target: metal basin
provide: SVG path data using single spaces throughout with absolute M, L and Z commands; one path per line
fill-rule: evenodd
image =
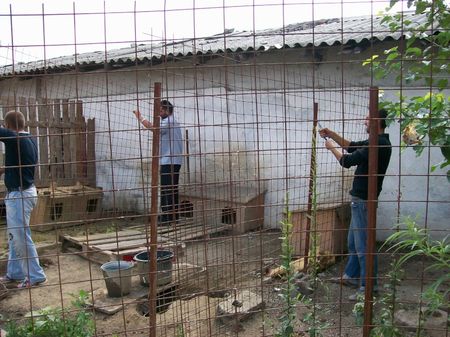
M 165 285 L 172 282 L 172 260 L 174 255 L 173 252 L 166 250 L 157 250 L 157 286 Z M 149 263 L 149 256 L 147 251 L 142 251 L 134 256 L 133 260 L 136 262 L 137 267 L 137 271 L 139 275 L 140 279 L 140 283 L 144 286 L 149 286 L 149 279 L 148 281 L 150 264 Z

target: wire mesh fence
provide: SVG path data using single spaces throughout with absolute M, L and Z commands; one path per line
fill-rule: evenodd
M 54 327 L 61 336 L 366 336 L 416 335 L 420 331 L 431 336 L 448 336 L 448 182 L 444 165 L 431 167 L 446 157 L 446 145 L 421 139 L 422 157 L 418 157 L 405 145 L 404 115 L 394 116 L 387 129 L 391 143 L 379 144 L 379 112 L 384 100 L 398 100 L 397 92 L 409 98 L 439 91 L 433 84 L 404 82 L 403 66 L 381 78 L 363 61 L 405 44 L 409 25 L 427 22 L 422 14 L 402 11 L 402 25 L 394 29 L 372 11 L 384 2 L 300 2 L 266 3 L 262 1 L 208 3 L 200 1 L 173 8 L 167 2 L 160 8 L 135 3 L 132 10 L 117 9 L 108 3 L 83 11 L 74 3 L 69 10 L 54 12 L 43 5 L 40 11 L 21 13 L 11 5 L 0 12 L 1 25 L 9 31 L 10 44 L 1 44 L 0 95 L 2 158 L 7 169 L 2 190 L 3 217 L 0 265 L 3 286 L 0 291 L 0 335 L 22 336 L 25 328 L 34 336 L 50 336 Z M 246 16 L 250 28 L 239 31 L 227 28 L 227 17 Z M 24 162 L 24 140 L 35 139 L 37 162 Z M 22 36 L 20 25 L 37 22 L 41 30 L 31 42 Z M 205 21 L 214 16 L 224 25 L 220 35 L 205 31 Z M 71 26 L 64 40 L 55 39 L 50 32 L 68 20 Z M 161 22 L 163 34 L 137 33 L 149 22 Z M 192 21 L 182 38 L 167 36 L 188 17 Z M 261 28 L 262 17 L 280 12 L 275 28 Z M 11 111 L 21 111 L 25 121 L 23 129 L 11 125 Z M 363 179 L 366 195 L 356 201 L 355 178 Z M 312 11 L 305 22 L 292 21 L 293 11 Z M 355 6 L 372 8 L 368 15 L 348 17 Z M 338 18 L 321 20 L 317 12 L 328 7 Z M 28 195 L 30 170 L 36 165 L 32 179 L 38 195 Z M 392 148 L 386 173 L 382 172 L 384 149 Z M 428 131 L 448 128 L 448 115 Z M 377 198 L 377 182 L 384 176 L 382 193 Z M 30 62 L 19 61 L 29 53 L 37 56 Z M 347 259 L 357 261 L 352 275 Z M 80 27 L 92 25 L 91 37 Z M 363 219 L 358 218 L 359 203 L 363 203 Z M 416 116 L 416 120 L 429 118 L 425 111 Z M 361 273 L 368 261 L 367 278 Z M 26 244 L 17 237 L 28 236 Z

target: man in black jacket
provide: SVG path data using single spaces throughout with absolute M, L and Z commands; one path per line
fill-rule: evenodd
M 332 152 L 335 157 L 343 167 L 348 168 L 356 166 L 351 192 L 351 220 L 348 237 L 348 244 L 349 258 L 342 277 L 333 281 L 338 281 L 345 285 L 359 287 L 358 293 L 350 296 L 349 300 L 356 300 L 357 294 L 365 292 L 366 268 L 367 232 L 368 224 L 367 213 L 369 153 L 369 140 L 353 142 L 345 139 L 334 131 L 325 128 L 318 131 L 323 138 L 328 138 L 325 143 L 326 148 Z M 379 111 L 378 140 L 378 167 L 377 196 L 380 194 L 384 177 L 390 160 L 392 149 L 388 134 L 385 134 L 387 111 L 383 109 Z M 374 271 L 375 285 L 377 278 L 377 260 L 375 255 L 374 266 Z M 369 118 L 366 117 L 365 124 L 367 133 L 369 133 Z

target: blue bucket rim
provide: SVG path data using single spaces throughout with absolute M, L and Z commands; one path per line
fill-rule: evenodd
M 160 262 L 172 259 L 174 257 L 174 253 L 171 251 L 170 250 L 158 249 L 157 252 L 167 253 L 167 255 L 163 257 L 159 258 L 157 256 L 157 262 Z M 150 260 L 146 259 L 142 259 L 138 257 L 139 255 L 144 254 L 148 257 L 148 255 L 149 251 L 145 250 L 134 255 L 133 260 L 137 262 L 147 262 Z

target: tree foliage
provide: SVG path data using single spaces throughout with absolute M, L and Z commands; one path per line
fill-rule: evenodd
M 386 25 L 391 32 L 404 31 L 404 43 L 384 51 L 384 55 L 374 55 L 362 64 L 372 67 L 376 79 L 384 78 L 391 74 L 396 74 L 396 81 L 406 85 L 416 82 L 429 88 L 428 92 L 422 96 L 408 97 L 398 94 L 398 101 L 384 101 L 380 104 L 390 112 L 390 117 L 399 119 L 403 136 L 403 146 L 412 146 L 419 157 L 427 146 L 439 147 L 444 159 L 439 163 L 435 163 L 430 170 L 434 171 L 438 167 L 443 168 L 450 165 L 450 98 L 444 91 L 449 89 L 450 65 L 450 10 L 448 1 L 442 0 L 408 0 L 407 4 L 409 8 L 415 8 L 415 19 L 423 16 L 424 20 L 408 19 L 411 17 L 400 13 L 390 14 L 389 12 L 399 0 L 391 0 L 390 5 L 382 19 L 382 23 Z M 447 170 L 447 177 L 450 182 L 450 170 Z

